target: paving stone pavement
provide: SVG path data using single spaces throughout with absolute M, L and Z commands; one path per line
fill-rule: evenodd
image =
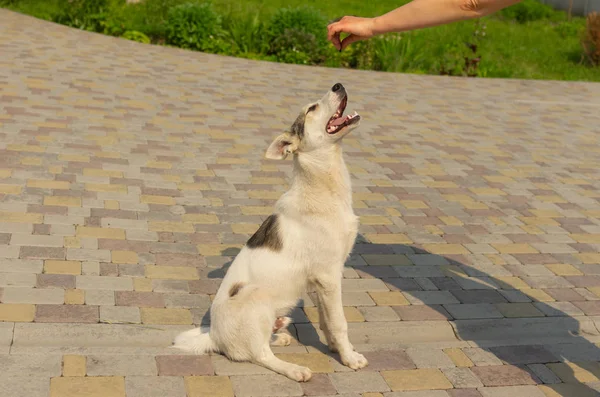
M 211 396 L 514 397 L 599 396 L 600 387 L 600 84 L 447 78 L 317 68 L 248 61 L 141 44 L 80 31 L 0 10 L 0 369 L 1 396 L 14 397 L 190 397 Z M 370 367 L 354 373 L 324 349 L 311 294 L 307 293 L 294 312 L 293 345 L 275 350 L 284 359 L 310 366 L 316 374 L 311 382 L 298 384 L 255 365 L 230 362 L 220 355 L 190 356 L 168 349 L 175 334 L 206 321 L 206 311 L 230 260 L 270 212 L 274 202 L 286 188 L 291 163 L 267 161 L 261 157 L 271 139 L 291 124 L 300 108 L 339 81 L 346 85 L 350 95 L 349 109 L 362 113 L 364 124 L 345 139 L 345 153 L 353 180 L 355 212 L 361 217 L 360 238 L 344 272 L 344 301 L 352 343 L 369 358 Z

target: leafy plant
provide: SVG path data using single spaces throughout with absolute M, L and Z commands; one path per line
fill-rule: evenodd
M 125 38 L 126 39 L 138 42 L 148 44 L 150 43 L 150 38 L 143 33 L 142 32 L 134 31 L 126 31 L 121 37 Z
M 229 38 L 234 46 L 237 54 L 254 54 L 265 53 L 269 47 L 264 40 L 265 30 L 265 25 L 262 21 L 258 12 L 242 14 L 236 14 L 229 12 L 227 16 L 223 19 L 223 27 Z
M 320 64 L 324 62 L 329 44 L 326 38 L 326 31 L 327 21 L 325 17 L 314 9 L 306 7 L 298 7 L 296 8 L 282 8 L 273 15 L 266 30 L 266 41 L 270 43 L 268 54 L 276 56 L 279 61 L 291 63 Z
M 582 41 L 585 55 L 590 63 L 596 66 L 600 66 L 600 13 L 596 12 L 591 12 L 586 19 L 586 26 L 584 35 Z
M 106 19 L 108 10 L 112 6 L 125 0 L 61 0 L 60 4 L 62 13 L 56 17 L 56 22 L 80 29 L 92 31 L 103 31 L 103 23 Z
M 185 3 L 169 9 L 168 14 L 167 37 L 167 42 L 178 47 L 202 51 L 222 53 L 227 51 L 230 46 L 223 40 L 224 32 L 221 23 L 221 17 L 214 10 L 210 3 Z
M 571 21 L 564 21 L 555 25 L 554 29 L 562 38 L 573 37 L 579 37 L 580 33 L 583 29 L 583 25 L 578 21 L 577 22 Z
M 514 20 L 520 23 L 524 23 L 532 21 L 550 18 L 555 12 L 551 7 L 536 0 L 524 0 L 520 2 L 504 9 L 499 12 L 500 15 L 508 19 Z
M 461 42 L 455 41 L 450 43 L 445 49 L 444 57 L 439 65 L 439 74 L 444 75 L 475 77 L 485 72 L 485 70 L 480 70 L 479 67 L 481 61 L 480 48 L 483 38 L 486 37 L 486 26 L 480 18 L 474 22 L 475 28 L 472 34 L 467 42 Z

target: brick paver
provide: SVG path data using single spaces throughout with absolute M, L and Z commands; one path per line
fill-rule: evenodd
M 249 61 L 146 45 L 80 31 L 0 10 L 0 368 L 0 382 L 11 396 L 137 397 L 264 396 L 541 397 L 598 395 L 600 374 L 599 322 L 600 302 L 600 84 L 469 79 L 338 70 Z M 351 342 L 371 363 L 358 373 L 341 365 L 336 354 L 326 354 L 313 297 L 308 292 L 293 313 L 292 345 L 273 349 L 280 358 L 314 369 L 313 380 L 301 385 L 254 364 L 231 362 L 219 355 L 183 355 L 168 348 L 175 335 L 193 325 L 209 324 L 208 308 L 230 261 L 266 217 L 287 185 L 292 163 L 266 161 L 261 156 L 272 138 L 290 125 L 301 106 L 317 98 L 337 80 L 348 86 L 350 107 L 363 115 L 362 126 L 345 139 L 344 148 L 353 183 L 355 212 L 361 218 L 360 235 L 344 272 L 343 297 Z

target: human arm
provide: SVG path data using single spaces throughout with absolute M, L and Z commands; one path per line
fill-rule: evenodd
M 401 32 L 446 24 L 454 22 L 486 16 L 519 2 L 521 0 L 414 0 L 402 6 L 383 15 L 373 18 L 365 18 L 346 16 L 328 26 L 328 40 L 332 42 L 337 49 L 341 51 L 353 42 L 366 39 L 376 35 L 392 32 Z M 343 41 L 339 40 L 341 32 L 350 34 Z

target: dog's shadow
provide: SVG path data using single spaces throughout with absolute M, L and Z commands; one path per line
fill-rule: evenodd
M 390 291 L 400 291 L 411 297 L 411 304 L 426 307 L 429 314 L 423 318 L 399 315 L 399 321 L 446 321 L 452 326 L 458 341 L 468 342 L 471 347 L 479 346 L 494 357 L 497 363 L 514 365 L 530 374 L 531 382 L 539 384 L 561 382 L 557 379 L 542 379 L 542 372 L 533 370 L 549 363 L 576 362 L 576 366 L 600 378 L 600 348 L 589 339 L 600 338 L 593 318 L 569 314 L 561 310 L 560 304 L 547 303 L 528 286 L 498 265 L 497 270 L 487 271 L 491 267 L 466 264 L 466 257 L 437 255 L 417 247 L 401 244 L 372 244 L 360 234 L 345 268 L 351 278 L 381 280 Z M 338 355 L 330 352 L 317 323 L 310 322 L 303 309 L 314 304 L 301 298 L 291 315 L 294 321 L 288 330 L 299 343 L 328 355 L 341 363 Z M 567 383 L 552 384 L 553 391 L 564 397 L 600 396 L 597 390 L 581 382 L 582 376 L 573 370 L 574 365 L 559 365 L 561 379 Z M 209 279 L 222 279 L 239 250 L 228 249 L 222 252 L 221 265 L 210 269 L 206 274 Z M 349 335 L 354 346 L 368 345 L 368 337 L 353 335 L 354 323 L 349 323 Z M 427 291 L 437 291 L 443 300 L 428 302 Z M 210 325 L 210 311 L 202 317 L 202 325 Z M 397 345 L 402 345 L 400 334 Z

